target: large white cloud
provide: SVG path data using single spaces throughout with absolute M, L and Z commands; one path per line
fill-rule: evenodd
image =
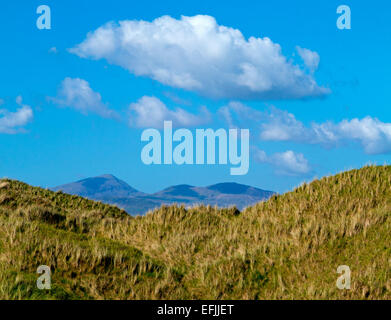
M 247 40 L 239 30 L 219 25 L 212 16 L 198 15 L 191 17 L 183 16 L 178 20 L 166 15 L 150 22 L 144 21 L 128 20 L 117 23 L 110 22 L 89 33 L 84 41 L 69 51 L 83 58 L 105 59 L 110 63 L 121 66 L 137 76 L 146 76 L 170 86 L 196 92 L 207 97 L 220 98 L 251 99 L 291 99 L 323 96 L 330 91 L 317 85 L 312 75 L 308 74 L 290 61 L 282 54 L 280 45 L 274 43 L 267 37 L 261 38 L 251 37 Z
M 57 97 L 49 98 L 50 101 L 60 106 L 73 108 L 84 114 L 94 113 L 106 118 L 114 118 L 118 117 L 116 112 L 108 108 L 107 104 L 103 102 L 100 94 L 92 90 L 89 83 L 85 80 L 78 78 L 72 78 L 66 77 L 62 82 L 57 93 Z
M 172 121 L 174 126 L 194 127 L 195 126 L 207 123 L 211 120 L 211 115 L 205 107 L 201 107 L 200 114 L 193 114 L 188 112 L 181 108 L 178 108 L 171 110 L 159 99 L 155 97 L 145 96 L 130 105 L 130 114 L 129 124 L 134 127 L 146 128 L 145 127 L 159 128 L 163 127 L 164 121 Z
M 362 119 L 356 119 L 346 120 L 336 123 L 330 121 L 322 123 L 313 123 L 306 127 L 302 122 L 297 120 L 293 114 L 273 108 L 268 117 L 268 121 L 261 124 L 261 139 L 269 141 L 288 141 L 315 144 L 320 144 L 327 147 L 333 147 L 353 141 L 360 143 L 367 154 L 382 154 L 391 152 L 391 123 L 385 123 L 375 118 L 368 116 Z
M 305 175 L 311 172 L 311 168 L 307 160 L 302 153 L 296 153 L 290 150 L 283 152 L 279 153 L 275 153 L 269 156 L 262 150 L 254 149 L 255 152 L 254 157 L 257 162 L 263 163 L 267 163 L 273 166 L 276 173 L 283 175 L 296 176 Z
M 25 131 L 21 128 L 28 123 L 33 119 L 33 112 L 31 107 L 27 105 L 23 104 L 21 95 L 16 98 L 16 103 L 20 106 L 15 112 L 11 112 L 3 108 L 0 108 L 0 133 L 13 134 Z M 5 102 L 2 100 L 3 104 Z

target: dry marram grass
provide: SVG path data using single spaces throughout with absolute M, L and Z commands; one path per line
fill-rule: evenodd
M 131 217 L 118 208 L 78 197 L 33 187 L 20 182 L 8 180 L 0 181 L 0 298 L 7 299 L 391 299 L 391 221 L 390 217 L 391 197 L 391 166 L 371 166 L 328 177 L 303 185 L 291 192 L 260 203 L 241 212 L 235 208 L 225 209 L 204 206 L 188 209 L 181 207 L 163 207 L 142 217 Z M 52 271 L 52 290 L 42 291 L 36 288 L 36 270 L 39 265 L 49 265 Z M 343 291 L 336 288 L 338 265 L 349 265 L 352 271 L 352 289 Z

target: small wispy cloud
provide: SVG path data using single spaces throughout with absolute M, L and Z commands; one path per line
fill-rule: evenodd
M 302 59 L 307 68 L 313 73 L 318 69 L 320 61 L 320 57 L 318 53 L 305 48 L 301 48 L 300 46 L 296 46 L 296 49 L 299 55 Z
M 226 105 L 218 109 L 217 113 L 220 118 L 227 123 L 230 128 L 236 128 L 242 125 L 248 126 L 250 123 L 257 123 L 265 119 L 265 113 L 251 108 L 240 102 L 235 101 L 231 101 Z
M 33 120 L 33 112 L 31 107 L 27 105 L 23 104 L 23 100 L 21 96 L 16 97 L 16 103 L 19 107 L 14 113 L 4 108 L 0 108 L 0 133 L 10 134 L 14 134 L 24 132 L 23 126 L 24 126 Z M 2 99 L 2 104 L 5 102 Z
M 118 114 L 113 110 L 109 109 L 107 104 L 103 102 L 100 93 L 94 91 L 86 80 L 78 78 L 70 78 L 68 77 L 63 80 L 60 86 L 56 97 L 48 97 L 49 101 L 60 106 L 72 108 L 86 115 L 90 113 L 93 113 L 105 118 L 118 118 Z
M 57 48 L 55 47 L 51 47 L 48 51 L 49 53 L 56 54 L 59 52 Z
M 220 117 L 231 127 L 237 127 L 244 124 L 252 130 L 262 141 L 289 142 L 308 144 L 316 144 L 328 149 L 350 144 L 357 143 L 361 146 L 366 154 L 386 154 L 391 152 L 391 123 L 383 122 L 376 118 L 369 116 L 362 118 L 345 119 L 339 122 L 327 121 L 320 123 L 313 122 L 307 125 L 296 119 L 295 115 L 287 111 L 272 107 L 269 108 L 265 111 L 259 111 L 249 107 L 239 102 L 232 102 L 218 110 Z
M 362 119 L 346 119 L 336 123 L 329 121 L 322 123 L 312 123 L 306 127 L 301 121 L 297 120 L 293 114 L 274 108 L 273 107 L 268 116 L 269 121 L 261 124 L 261 131 L 260 136 L 262 140 L 269 141 L 286 141 L 310 144 L 318 144 L 327 148 L 331 148 L 352 142 L 358 142 L 367 154 L 383 154 L 391 152 L 391 123 L 385 123 L 375 118 L 368 116 Z
M 254 149 L 254 160 L 260 163 L 266 163 L 270 165 L 274 168 L 275 173 L 280 175 L 297 176 L 301 176 L 306 175 L 311 172 L 311 168 L 308 161 L 303 154 L 294 152 L 290 150 L 283 152 L 279 153 L 275 153 L 271 155 L 266 155 L 265 151 L 255 148 Z
M 158 98 L 150 96 L 144 96 L 134 103 L 130 104 L 129 108 L 130 112 L 129 124 L 133 127 L 137 127 L 141 128 L 148 127 L 160 128 L 163 127 L 164 121 L 172 121 L 174 126 L 194 127 L 195 126 L 207 123 L 211 120 L 211 115 L 206 107 L 201 107 L 199 114 L 193 114 L 181 108 L 170 109 Z

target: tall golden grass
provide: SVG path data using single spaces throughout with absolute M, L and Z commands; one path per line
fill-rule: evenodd
M 17 181 L 6 180 L 0 181 L 0 298 L 5 299 L 391 299 L 391 166 L 369 166 L 305 184 L 286 194 L 273 197 L 241 212 L 235 208 L 223 209 L 207 206 L 201 206 L 189 209 L 175 206 L 161 208 L 141 217 L 131 217 L 118 208 L 78 197 L 33 187 Z M 38 265 L 49 265 L 52 271 L 52 290 L 38 290 L 36 286 Z M 339 290 L 336 286 L 338 265 L 349 265 L 352 273 L 351 290 Z

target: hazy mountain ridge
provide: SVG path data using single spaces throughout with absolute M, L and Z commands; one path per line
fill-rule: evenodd
M 66 193 L 73 194 L 85 197 L 93 197 L 104 198 L 106 197 L 111 198 L 114 194 L 118 197 L 125 197 L 137 194 L 140 192 L 130 186 L 125 182 L 119 179 L 112 175 L 107 174 L 99 176 L 96 177 L 88 178 L 71 183 L 63 185 L 53 188 L 54 191 L 58 191 L 61 190 Z
M 236 183 L 221 183 L 205 187 L 197 187 L 189 185 L 180 185 L 172 186 L 155 193 L 151 194 L 144 193 L 137 190 L 125 182 L 109 174 L 88 178 L 75 182 L 56 187 L 51 190 L 56 191 L 61 191 L 68 194 L 81 196 L 115 205 L 125 210 L 130 214 L 143 214 L 150 210 L 161 207 L 163 205 L 170 205 L 176 203 L 191 206 L 202 204 L 223 207 L 235 206 L 241 209 L 267 199 L 274 194 L 274 192 Z

